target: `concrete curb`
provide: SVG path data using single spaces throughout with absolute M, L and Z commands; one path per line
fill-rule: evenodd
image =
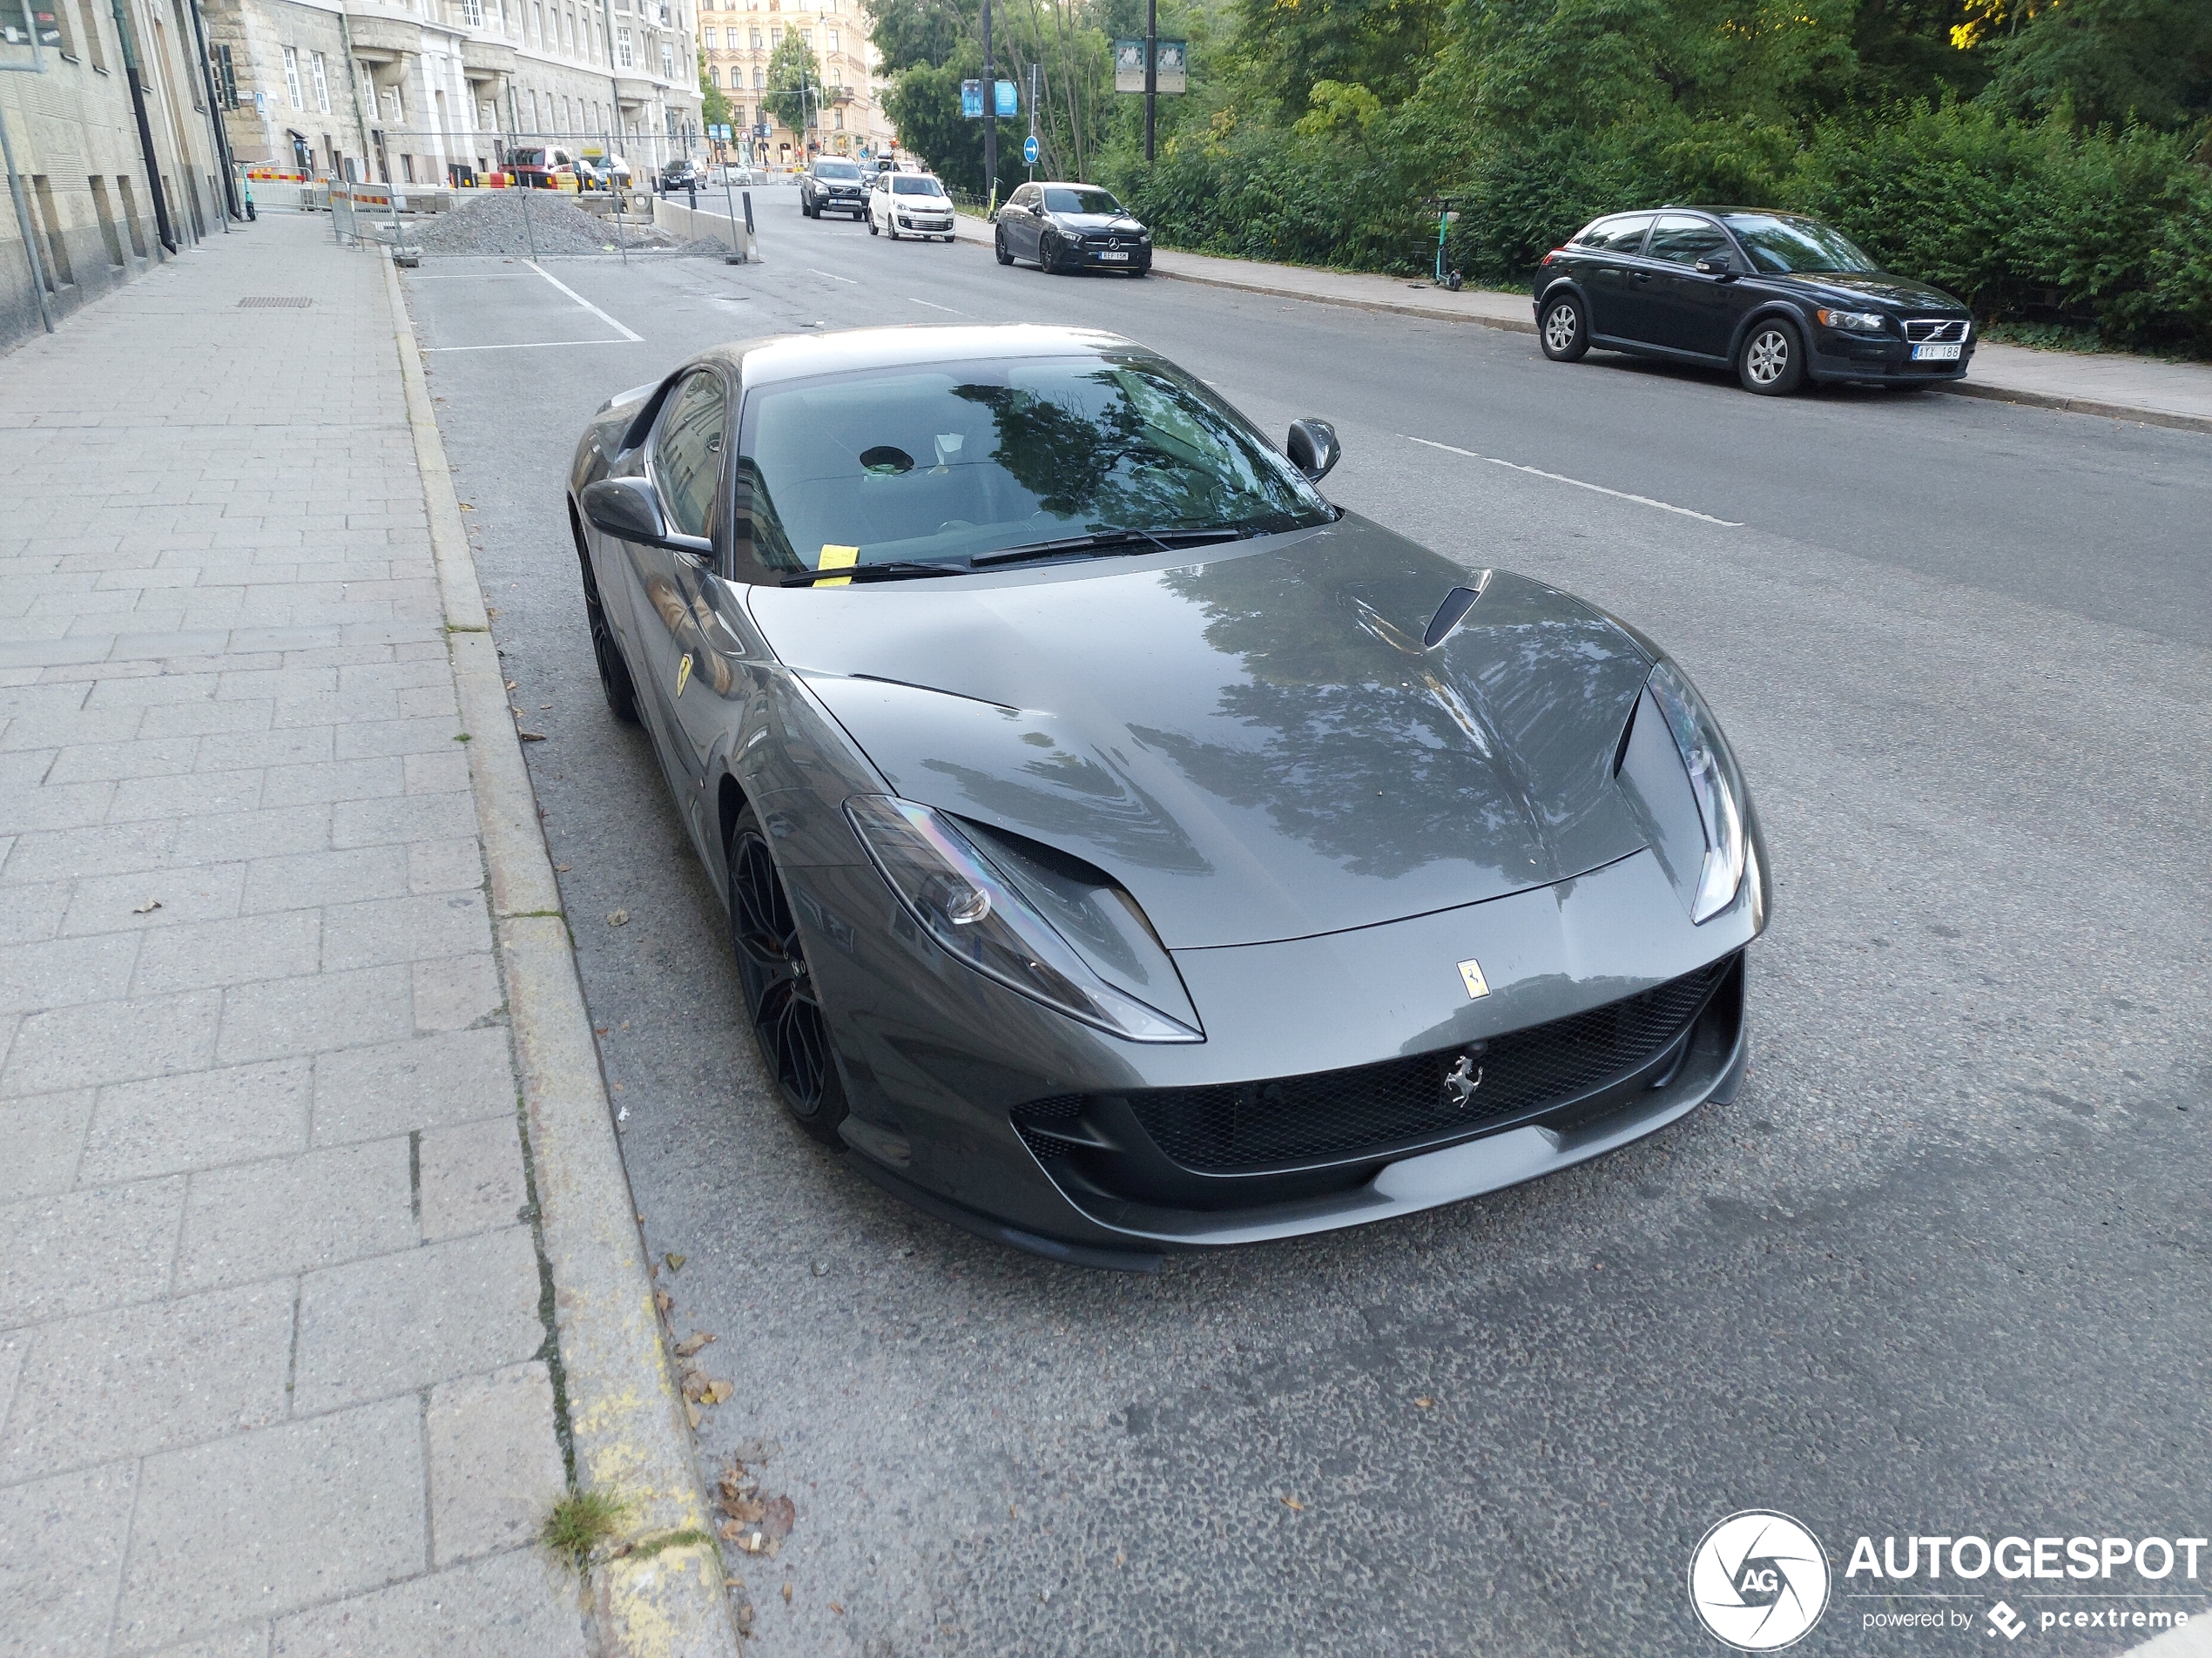
M 1156 261 L 1151 272 L 1155 277 L 1285 299 L 1483 327 L 1530 335 L 1537 332 L 1533 318 L 1494 317 L 1413 302 L 1400 302 L 1316 293 L 1252 280 L 1233 280 L 1217 275 L 1175 271 Z M 2006 387 L 1986 381 L 1961 381 L 1933 383 L 1926 390 L 2175 428 L 2212 433 L 2212 418 Z M 956 232 L 969 240 L 988 245 L 993 239 L 987 221 L 956 214 Z
M 525 1117 L 544 1253 L 550 1269 L 577 1484 L 626 1500 L 625 1541 L 644 1547 L 598 1567 L 590 1587 L 603 1650 L 623 1658 L 734 1658 L 740 1649 L 709 1509 L 655 1309 L 647 1264 L 561 902 L 415 340 L 395 269 L 387 250 L 381 253 L 430 531 L 491 890 L 490 899 Z

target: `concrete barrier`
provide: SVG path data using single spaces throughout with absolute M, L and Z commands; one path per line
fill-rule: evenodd
M 705 206 L 696 210 L 666 198 L 654 198 L 653 221 L 655 227 L 689 240 L 711 239 L 740 253 L 745 262 L 759 262 L 758 234 L 745 226 L 742 198 L 732 192 L 727 204 L 717 203 L 725 211 L 710 211 Z M 716 189 L 700 192 L 700 199 L 704 203 L 722 193 Z M 733 220 L 725 208 L 732 204 L 736 207 L 733 239 Z

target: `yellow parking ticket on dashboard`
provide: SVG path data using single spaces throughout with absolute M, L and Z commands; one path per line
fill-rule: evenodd
M 826 543 L 821 547 L 817 570 L 845 569 L 852 567 L 857 563 L 858 546 L 847 546 Z M 850 577 L 833 577 L 811 584 L 819 587 L 850 585 Z

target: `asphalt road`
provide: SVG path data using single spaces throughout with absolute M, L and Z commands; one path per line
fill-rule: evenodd
M 2200 435 L 1940 395 L 1848 392 L 1757 401 L 1722 379 L 1602 358 L 1551 366 L 1526 336 L 1149 280 L 1048 278 L 970 246 L 896 244 L 798 215 L 792 192 L 756 192 L 765 263 L 567 261 L 546 266 L 599 317 L 518 263 L 432 259 L 406 281 L 510 675 L 570 915 L 651 1249 L 685 1257 L 663 1281 L 734 1394 L 700 1429 L 707 1456 L 768 1440 L 765 1487 L 794 1496 L 799 1524 L 776 1559 L 741 1562 L 760 1654 L 1690 1654 L 1721 1651 L 1693 1623 L 1683 1584 L 1693 1545 L 1734 1509 L 1779 1508 L 1825 1540 L 1838 1598 L 1798 1652 L 1988 1651 L 1987 1606 L 2111 1584 L 1919 1581 L 1958 1601 L 1880 1601 L 1840 1571 L 1858 1534 L 2202 1535 L 2212 1530 L 2207 1474 L 2212 881 L 2212 444 Z M 640 734 L 610 721 L 596 687 L 560 494 L 564 465 L 590 410 L 708 342 L 796 327 L 959 321 L 1086 322 L 1145 340 L 1210 379 L 1271 432 L 1307 413 L 1336 420 L 1346 448 L 1331 495 L 1457 558 L 1554 580 L 1634 620 L 1680 657 L 1730 728 L 1768 826 L 1780 898 L 1752 967 L 1754 1062 L 1740 1099 L 1566 1176 L 1384 1227 L 1218 1256 L 1174 1257 L 1158 1277 L 1084 1272 L 1005 1252 L 903 1208 L 781 1121 L 740 1022 L 718 914 Z M 1866 1612 L 1937 1607 L 1970 1614 L 1963 1633 L 1866 1633 Z M 2037 1651 L 2117 1653 L 2141 1636 L 2047 1631 Z M 2142 1607 L 2203 1609 L 2212 1587 L 2176 1578 Z M 468 351 L 536 340 L 612 343 Z

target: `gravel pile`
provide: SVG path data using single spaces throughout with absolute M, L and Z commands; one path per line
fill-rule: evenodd
M 510 189 L 463 199 L 452 212 L 402 223 L 401 236 L 409 245 L 432 254 L 529 256 L 532 251 L 547 255 L 587 254 L 617 251 L 617 239 L 633 252 L 675 246 L 677 239 L 635 219 L 604 219 L 550 192 Z

